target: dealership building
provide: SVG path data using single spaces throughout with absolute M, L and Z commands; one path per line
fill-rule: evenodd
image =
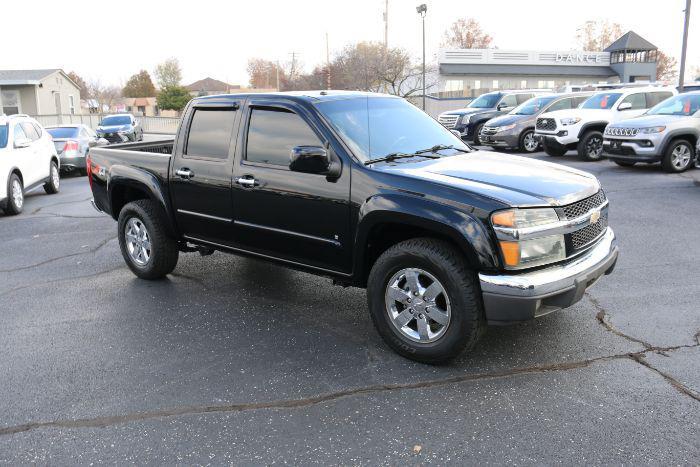
M 549 50 L 538 51 L 487 49 L 441 49 L 438 56 L 439 76 L 437 96 L 441 98 L 453 98 L 474 97 L 490 91 L 502 89 L 530 89 L 534 88 L 561 89 L 568 85 L 611 83 L 623 83 L 639 81 L 654 82 L 656 78 L 657 47 L 631 30 L 602 51 L 583 51 Z

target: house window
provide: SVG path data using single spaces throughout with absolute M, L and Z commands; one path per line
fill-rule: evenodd
M 0 113 L 3 113 L 7 115 L 11 115 L 20 113 L 20 96 L 18 90 L 2 90 L 0 93 Z
M 499 81 L 497 80 L 493 80 L 492 84 L 492 88 L 494 89 L 498 89 L 499 87 Z
M 522 89 L 526 89 L 527 87 L 527 80 L 521 80 L 520 84 L 520 88 Z
M 146 107 L 144 106 L 138 106 L 138 112 L 140 112 L 144 117 L 146 114 Z
M 69 110 L 71 115 L 75 115 L 75 100 L 73 95 L 69 95 Z

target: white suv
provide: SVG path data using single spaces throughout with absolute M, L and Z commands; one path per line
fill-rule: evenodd
M 551 156 L 561 156 L 571 149 L 576 149 L 582 159 L 591 161 L 600 160 L 603 154 L 603 131 L 608 124 L 642 115 L 647 109 L 678 93 L 674 88 L 650 87 L 635 87 L 610 90 L 596 93 L 575 109 L 563 110 L 541 114 L 537 119 L 535 134 L 541 141 L 545 152 Z
M 8 214 L 17 214 L 21 212 L 24 204 L 24 194 L 28 191 L 42 185 L 47 194 L 53 194 L 59 192 L 59 159 L 50 135 L 33 119 L 25 115 L 13 115 L 11 116 L 0 116 L 0 207 Z

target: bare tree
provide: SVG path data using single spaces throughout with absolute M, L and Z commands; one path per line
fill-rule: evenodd
M 252 88 L 267 89 L 277 87 L 277 78 L 279 72 L 280 88 L 287 82 L 287 77 L 285 72 L 280 66 L 279 69 L 277 63 L 259 58 L 253 58 L 248 60 L 247 70 L 249 77 L 249 83 Z
M 443 45 L 447 47 L 462 48 L 468 49 L 473 48 L 487 48 L 491 47 L 493 39 L 490 35 L 483 31 L 479 22 L 473 18 L 461 18 L 456 21 L 444 32 Z
M 83 78 L 75 72 L 72 71 L 67 73 L 67 74 L 72 81 L 79 86 L 80 90 L 80 99 L 87 99 L 87 84 Z
M 182 71 L 177 59 L 172 57 L 157 65 L 154 71 L 155 78 L 161 90 L 168 87 L 179 86 L 182 79 Z
M 677 61 L 674 57 L 670 56 L 659 50 L 657 53 L 657 62 L 656 66 L 657 80 L 671 81 L 675 80 L 678 76 Z
M 99 80 L 94 80 L 87 83 L 87 89 L 86 94 L 88 99 L 92 99 L 97 101 L 100 113 L 105 106 L 110 110 L 121 96 L 121 88 L 117 86 L 103 86 Z
M 593 51 L 603 50 L 611 44 L 617 39 L 622 36 L 622 28 L 620 24 L 616 23 L 612 23 L 607 20 L 596 20 L 598 21 L 589 20 L 577 28 L 576 39 L 578 45 L 582 50 Z

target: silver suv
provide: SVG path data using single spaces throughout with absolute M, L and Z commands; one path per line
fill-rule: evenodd
M 700 139 L 700 90 L 675 96 L 665 100 L 655 106 L 642 116 L 624 120 L 610 124 L 606 127 L 604 134 L 603 148 L 607 157 L 622 166 L 632 166 L 637 162 L 655 163 L 659 161 L 666 172 L 681 172 L 691 167 L 696 157 L 696 146 Z

